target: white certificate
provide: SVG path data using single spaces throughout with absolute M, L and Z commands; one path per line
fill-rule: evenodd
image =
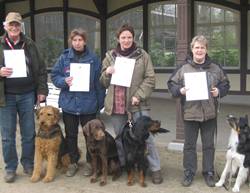
M 89 91 L 90 77 L 90 64 L 84 63 L 71 63 L 70 66 L 70 76 L 73 77 L 72 84 L 72 86 L 70 86 L 70 91 L 83 91 L 87 92 Z
M 187 89 L 186 94 L 186 99 L 187 101 L 200 100 L 207 100 L 209 97 L 207 79 L 206 72 L 194 72 L 190 73 L 184 73 L 185 88 Z
M 27 77 L 27 73 L 25 57 L 24 50 L 22 49 L 18 49 L 14 50 L 4 50 L 4 54 L 5 66 L 13 69 L 13 73 L 8 77 L 6 78 L 14 78 Z
M 135 63 L 135 59 L 131 59 L 123 57 L 116 57 L 114 68 L 115 68 L 115 72 L 112 74 L 111 83 L 112 84 L 126 87 L 130 87 L 133 73 Z

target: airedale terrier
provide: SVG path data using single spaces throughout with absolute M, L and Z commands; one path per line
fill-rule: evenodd
M 35 140 L 35 152 L 34 167 L 33 174 L 31 178 L 31 182 L 37 182 L 41 177 L 43 161 L 47 160 L 47 164 L 46 173 L 42 181 L 45 182 L 50 182 L 54 179 L 57 167 L 62 166 L 65 171 L 70 163 L 70 158 L 66 151 L 64 143 L 64 138 L 60 127 L 58 123 L 60 118 L 59 110 L 52 106 L 45 106 L 38 109 L 37 113 L 37 117 L 39 128 Z

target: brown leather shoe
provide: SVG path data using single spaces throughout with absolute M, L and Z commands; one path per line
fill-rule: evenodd
M 152 172 L 152 182 L 155 184 L 160 184 L 164 181 L 163 180 L 161 173 L 161 170 L 157 170 L 157 171 Z

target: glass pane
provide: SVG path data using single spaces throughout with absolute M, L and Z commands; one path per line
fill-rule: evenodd
M 24 23 L 24 33 L 30 37 L 31 35 L 30 21 L 30 17 L 25 18 L 23 19 Z
M 212 27 L 211 28 L 211 32 L 210 45 L 214 47 L 215 46 L 219 46 L 217 47 L 224 46 L 224 26 L 214 26 Z
M 127 11 L 125 11 L 112 17 L 107 20 L 107 48 L 110 49 L 116 47 L 117 43 L 116 34 L 116 30 L 122 25 L 126 23 L 127 23 L 133 26 L 135 31 L 135 40 L 137 44 L 141 47 L 143 46 L 143 14 L 142 7 L 136 7 L 138 8 L 131 9 Z
M 224 10 L 219 8 L 211 7 L 211 22 L 214 23 L 219 23 L 224 22 Z
M 52 67 L 55 63 L 61 52 L 64 48 L 63 27 L 63 14 L 60 12 L 48 12 L 50 13 L 46 13 L 35 15 L 35 35 L 37 44 L 45 61 L 48 66 L 48 67 Z
M 197 21 L 197 23 L 209 23 L 210 21 L 210 12 L 211 10 L 209 6 L 202 5 L 198 5 L 197 8 L 196 12 L 196 16 L 195 18 Z
M 238 65 L 240 62 L 240 49 L 237 47 L 231 47 L 225 50 L 225 63 L 227 66 L 234 67 L 238 67 Z
M 92 50 L 98 55 L 100 56 L 100 21 L 93 17 L 91 17 L 84 15 L 76 13 L 69 13 L 68 22 L 68 32 L 69 32 L 75 28 L 80 28 L 84 29 L 87 33 L 87 43 L 88 47 Z
M 211 18 L 211 20 L 205 19 L 197 19 L 195 26 L 195 34 L 202 34 L 206 36 L 209 41 L 209 48 L 208 52 L 212 59 L 225 66 L 229 68 L 240 68 L 240 38 L 239 40 L 240 34 L 240 23 L 239 21 L 240 15 L 239 11 L 232 10 L 222 6 L 218 7 L 216 4 L 200 2 L 196 2 L 195 5 L 196 18 L 204 17 Z M 205 11 L 211 9 L 210 13 Z M 208 13 L 207 17 L 205 15 Z
M 171 4 L 155 3 L 149 5 L 149 54 L 151 55 L 152 61 L 155 67 L 174 67 L 176 59 L 176 18 L 177 20 L 176 13 L 176 4 Z
M 210 43 L 210 32 L 211 34 L 210 30 L 211 31 L 210 27 L 198 26 L 197 25 L 196 30 L 197 34 L 195 35 L 204 35 L 207 39 Z
M 230 26 L 225 26 L 225 46 L 234 46 L 238 45 L 236 44 L 240 42 L 240 34 L 238 34 L 239 32 L 239 30 L 235 28 L 236 27 L 232 25 Z
M 248 11 L 248 69 L 250 69 L 250 11 Z
M 223 47 L 215 47 L 209 46 L 208 53 L 208 54 L 212 59 L 213 60 L 222 65 L 223 67 L 225 63 L 225 51 Z
M 238 15 L 231 11 L 225 11 L 225 21 L 228 22 L 239 22 L 239 15 Z

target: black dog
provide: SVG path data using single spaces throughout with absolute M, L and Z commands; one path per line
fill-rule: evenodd
M 246 168 L 250 167 L 250 128 L 248 124 L 248 117 L 247 115 L 244 117 L 240 117 L 239 122 L 239 129 L 240 127 L 239 135 L 239 143 L 237 149 L 238 152 L 245 155 L 244 163 L 243 164 L 245 168 Z
M 132 124 L 128 122 L 125 126 L 122 135 L 122 140 L 126 158 L 126 167 L 128 174 L 128 178 L 127 185 L 133 185 L 134 181 L 135 170 L 137 169 L 139 173 L 139 178 L 140 184 L 143 188 L 144 187 L 146 186 L 145 181 L 145 177 L 146 171 L 148 167 L 148 162 L 146 156 L 147 152 L 146 145 L 146 140 L 149 136 L 151 131 L 153 134 L 160 133 L 165 133 L 169 131 L 160 127 L 160 122 L 155 120 L 152 120 L 150 117 L 146 116 L 141 116 L 141 117 L 137 119 L 136 123 Z

